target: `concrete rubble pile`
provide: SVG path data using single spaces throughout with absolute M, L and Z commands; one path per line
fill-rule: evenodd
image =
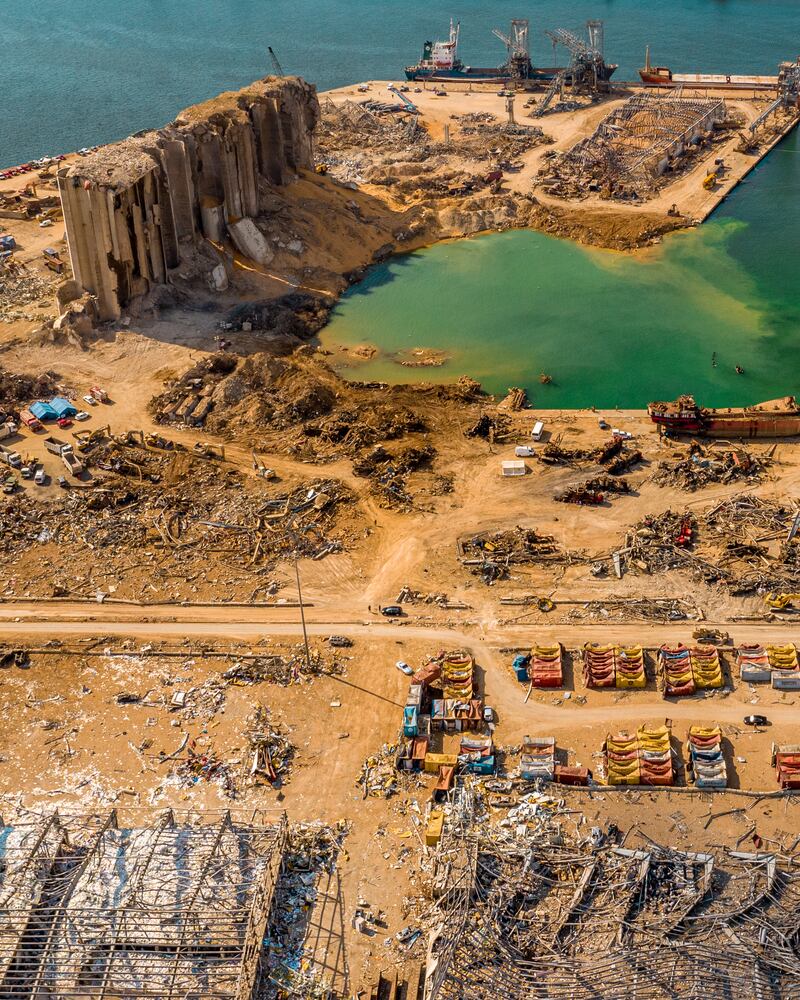
M 646 517 L 627 534 L 624 546 L 618 550 L 631 569 L 649 573 L 673 569 L 686 569 L 695 577 L 707 583 L 721 583 L 734 595 L 772 591 L 796 591 L 800 586 L 800 554 L 796 537 L 788 538 L 799 511 L 797 507 L 749 494 L 741 494 L 722 501 L 701 514 L 667 512 Z
M 259 705 L 247 722 L 246 736 L 248 753 L 244 763 L 245 782 L 249 784 L 258 784 L 264 781 L 277 788 L 287 783 L 296 748 L 280 724 L 271 720 L 269 709 L 263 705 Z
M 218 463 L 185 454 L 114 445 L 101 446 L 92 456 L 93 467 L 106 475 L 95 490 L 75 490 L 47 502 L 17 493 L 0 509 L 1 547 L 8 571 L 46 596 L 156 598 L 170 600 L 174 592 L 185 598 L 214 582 L 213 569 L 227 577 L 228 599 L 253 600 L 258 592 L 275 593 L 272 582 L 264 576 L 291 555 L 317 559 L 345 548 L 349 532 L 341 524 L 343 513 L 353 505 L 353 493 L 338 480 L 316 479 L 282 487 L 266 487 L 253 477 L 244 477 Z
M 534 529 L 528 529 L 518 526 L 511 530 L 482 534 L 460 539 L 457 544 L 458 556 L 463 565 L 469 567 L 472 573 L 480 576 L 487 582 L 507 577 L 512 565 L 536 563 L 570 563 L 572 556 L 557 543 L 554 536 L 541 534 Z
M 392 454 L 380 445 L 352 463 L 355 475 L 369 478 L 372 493 L 376 496 L 381 507 L 400 508 L 408 510 L 414 506 L 414 499 L 408 489 L 407 479 L 408 475 L 423 468 L 429 467 L 436 454 L 436 449 L 428 444 L 420 447 L 408 446 Z
M 222 291 L 229 284 L 226 270 L 214 248 L 226 235 L 243 255 L 261 265 L 268 265 L 274 253 L 258 225 L 259 215 L 267 208 L 270 189 L 287 183 L 302 169 L 313 169 L 312 136 L 319 112 L 315 89 L 298 78 L 266 78 L 238 92 L 225 94 L 183 112 L 171 124 L 104 148 L 74 164 L 59 168 L 58 180 L 74 277 L 81 288 L 95 296 L 100 320 L 116 320 L 132 300 L 170 282 L 176 274 L 196 269 L 212 287 Z
M 11 323 L 18 320 L 38 320 L 43 315 L 33 309 L 34 305 L 40 306 L 45 313 L 49 310 L 56 281 L 46 279 L 35 273 L 30 272 L 16 266 L 12 267 L 0 263 L 0 322 Z

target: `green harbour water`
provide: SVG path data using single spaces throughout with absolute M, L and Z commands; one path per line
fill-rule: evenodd
M 709 405 L 739 405 L 800 391 L 800 250 L 796 234 L 784 242 L 784 234 L 800 233 L 800 148 L 796 133 L 775 150 L 707 223 L 693 230 L 668 236 L 660 246 L 630 255 L 592 249 L 530 231 L 514 231 L 448 243 L 397 258 L 375 268 L 343 297 L 321 339 L 325 346 L 371 343 L 382 351 L 374 360 L 336 366 L 349 377 L 399 382 L 418 380 L 450 381 L 465 373 L 477 378 L 489 392 L 502 392 L 512 384 L 526 387 L 535 407 L 640 407 L 652 400 L 690 392 Z M 442 368 L 416 369 L 400 366 L 391 356 L 420 347 L 445 350 L 450 358 Z M 554 378 L 550 385 L 539 384 L 542 370 Z

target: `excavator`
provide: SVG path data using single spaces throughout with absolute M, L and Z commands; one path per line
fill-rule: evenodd
M 766 606 L 772 610 L 782 611 L 793 608 L 793 602 L 800 599 L 800 593 L 777 593 L 773 592 L 766 596 L 765 600 Z

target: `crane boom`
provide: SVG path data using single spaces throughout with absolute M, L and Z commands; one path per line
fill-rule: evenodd
M 277 77 L 284 77 L 285 75 L 282 68 L 272 47 L 268 45 L 268 50 L 274 73 Z

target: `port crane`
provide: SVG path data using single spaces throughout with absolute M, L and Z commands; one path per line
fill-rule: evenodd
M 762 123 L 780 107 L 796 103 L 800 97 L 800 58 L 794 63 L 782 63 L 779 69 L 778 85 L 779 89 L 779 96 L 748 126 L 752 137 Z
M 530 76 L 531 63 L 529 48 L 529 19 L 516 18 L 511 20 L 511 29 L 508 35 L 496 28 L 492 29 L 492 33 L 507 47 L 507 64 L 512 75 L 517 78 L 524 79 Z
M 272 47 L 268 45 L 268 51 L 272 66 L 274 75 L 280 78 L 285 77 L 285 74 L 277 57 Z
M 535 113 L 536 117 L 542 116 L 558 93 L 563 95 L 563 89 L 567 81 L 573 88 L 582 87 L 594 94 L 599 88 L 599 83 L 606 78 L 605 65 L 603 53 L 604 35 L 603 22 L 598 20 L 587 21 L 588 42 L 567 29 L 559 29 L 544 32 L 553 42 L 554 55 L 559 43 L 570 52 L 570 64 L 556 74 Z

